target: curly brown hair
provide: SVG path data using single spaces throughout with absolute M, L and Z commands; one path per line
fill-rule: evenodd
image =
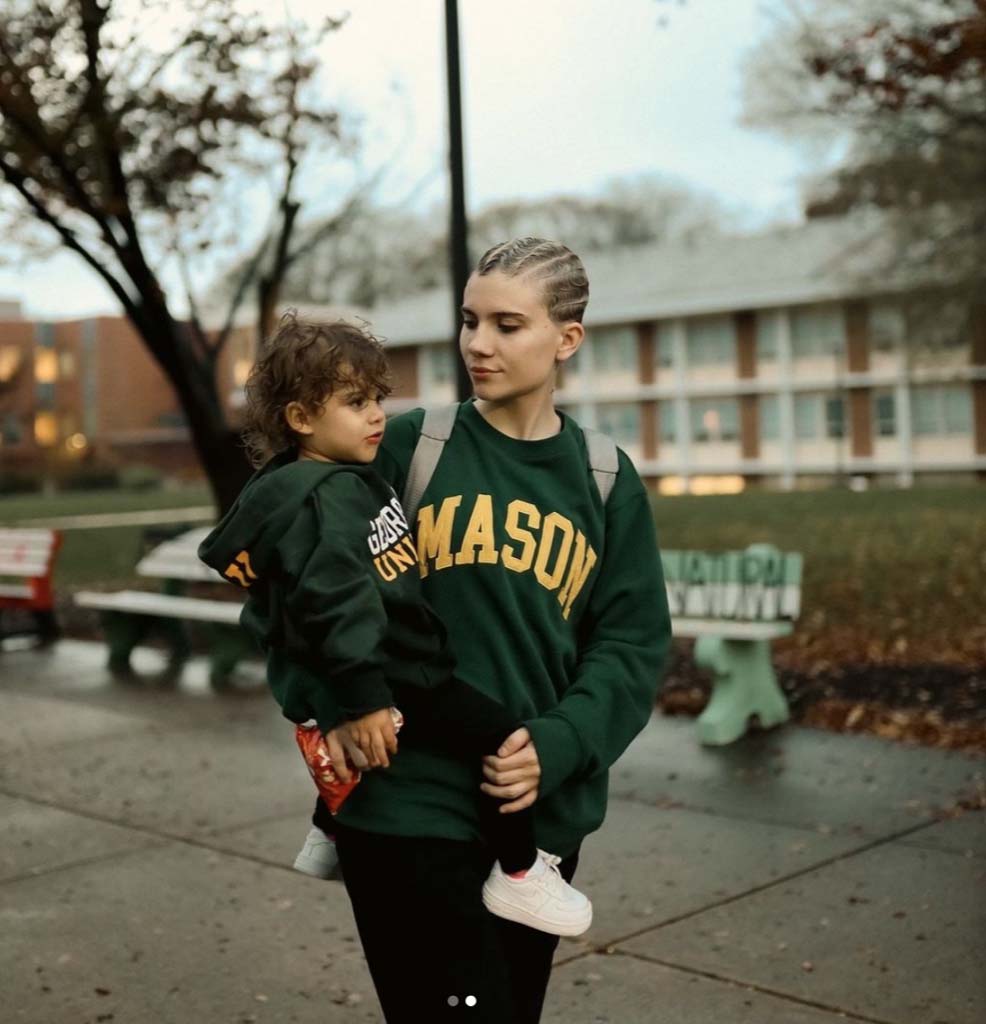
M 270 458 L 295 443 L 295 435 L 285 419 L 285 409 L 291 402 L 299 402 L 310 414 L 317 414 L 330 394 L 342 388 L 388 396 L 392 390 L 390 369 L 381 343 L 365 326 L 341 320 L 333 322 L 308 321 L 300 318 L 295 310 L 289 310 L 282 317 L 274 334 L 263 343 L 245 385 L 246 411 L 243 438 L 251 463 L 258 468 Z

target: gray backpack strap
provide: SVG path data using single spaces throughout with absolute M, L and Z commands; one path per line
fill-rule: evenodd
M 406 518 L 412 526 L 412 532 L 416 532 L 414 526 L 420 502 L 442 454 L 445 444 L 449 438 L 459 410 L 459 403 L 428 409 L 423 419 L 419 438 L 410 463 L 403 494 L 402 503 Z
M 594 429 L 582 428 L 587 446 L 590 467 L 604 505 L 607 501 L 617 478 L 619 463 L 618 451 L 615 442 L 608 436 Z

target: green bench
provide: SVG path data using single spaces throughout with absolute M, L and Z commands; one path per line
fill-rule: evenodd
M 770 641 L 791 634 L 800 611 L 802 555 L 782 552 L 768 544 L 754 544 L 742 551 L 714 552 L 677 550 L 661 552 L 674 636 L 695 638 L 695 663 L 713 673 L 713 696 L 696 722 L 699 739 L 705 745 L 726 745 L 744 735 L 754 715 L 763 729 L 786 722 L 791 715 L 772 666 Z
M 132 649 L 152 633 L 162 635 L 169 649 L 169 672 L 178 672 L 192 651 L 185 623 L 194 622 L 207 631 L 210 656 L 210 681 L 214 687 L 223 687 L 241 659 L 258 651 L 239 625 L 243 597 L 219 575 L 199 560 L 196 549 L 212 527 L 205 527 L 183 532 L 153 548 L 136 565 L 138 576 L 161 581 L 160 591 L 126 590 L 108 593 L 91 591 L 78 591 L 74 598 L 77 606 L 100 610 L 109 649 L 109 668 L 116 674 L 130 674 Z M 213 592 L 220 596 L 197 596 L 189 590 Z

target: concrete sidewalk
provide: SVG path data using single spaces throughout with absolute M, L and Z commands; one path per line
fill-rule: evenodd
M 692 723 L 656 717 L 613 770 L 609 820 L 585 845 L 579 882 L 596 904 L 595 924 L 586 938 L 561 941 L 544 1023 L 829 1024 L 842 1020 L 908 1024 L 978 1024 L 986 1018 L 986 814 L 964 808 L 984 803 L 986 760 L 791 727 L 713 751 L 696 746 Z M 0 971 L 3 1021 L 36 1024 L 208 1024 L 364 1022 L 381 1019 L 343 888 L 302 877 L 288 867 L 307 826 L 312 790 L 285 723 L 265 693 L 212 695 L 203 663 L 190 663 L 179 687 L 112 683 L 104 670 L 102 646 L 66 641 L 49 650 L 0 652 Z M 148 650 L 137 663 L 154 668 L 158 657 Z

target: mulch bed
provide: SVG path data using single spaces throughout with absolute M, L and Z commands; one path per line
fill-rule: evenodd
M 986 665 L 970 668 L 928 664 L 911 665 L 851 664 L 835 666 L 829 665 L 812 672 L 780 668 L 777 677 L 788 699 L 794 722 L 835 731 L 867 733 L 896 740 L 986 756 Z M 698 715 L 708 700 L 711 688 L 709 677 L 694 665 L 688 645 L 676 645 L 673 660 L 657 703 L 666 714 Z

